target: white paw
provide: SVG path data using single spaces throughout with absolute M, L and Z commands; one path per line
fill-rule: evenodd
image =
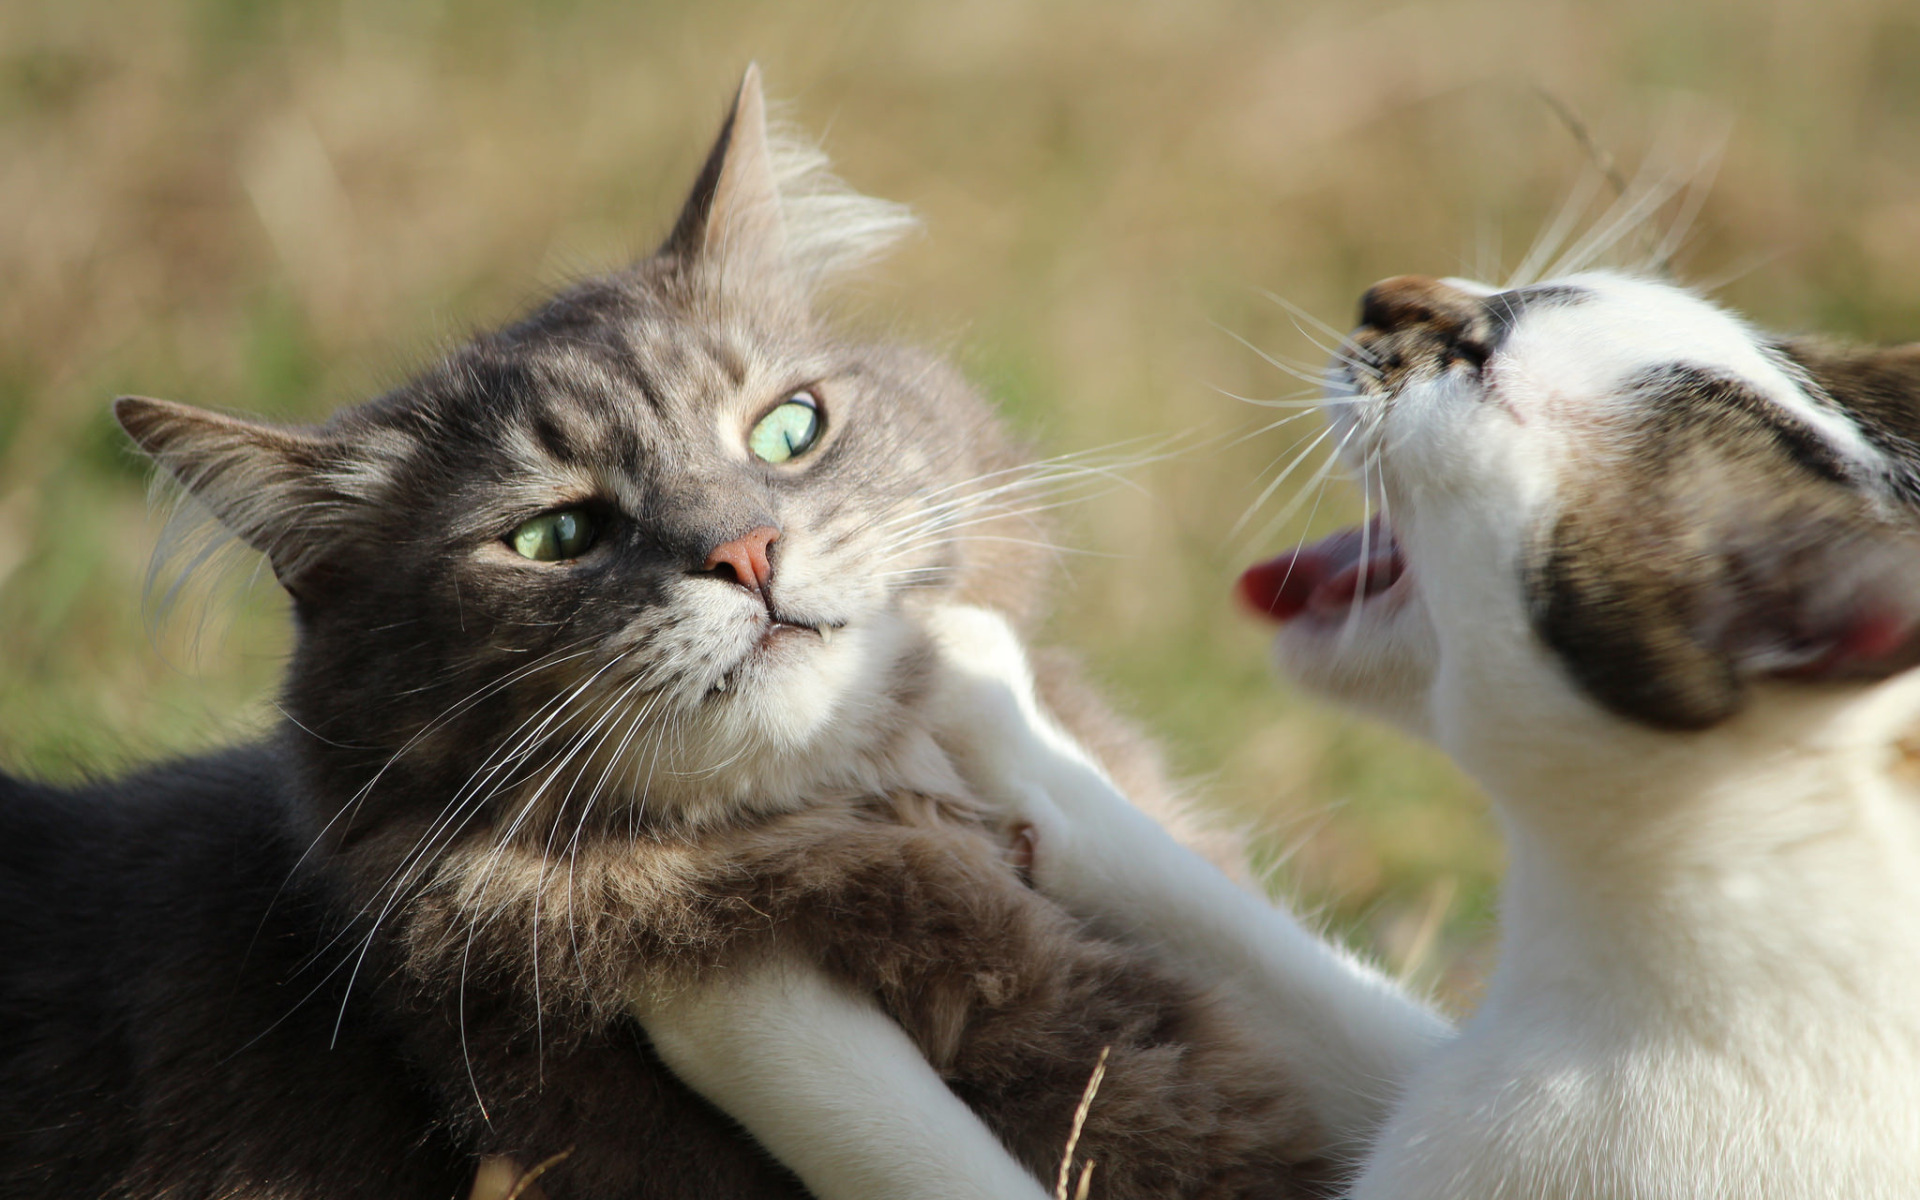
M 982 681 L 998 681 L 1020 698 L 1030 697 L 1033 689 L 1033 678 L 1022 641 L 1004 618 L 991 610 L 968 605 L 940 605 L 929 614 L 927 627 L 947 667 Z
M 926 625 L 940 656 L 928 705 L 939 741 L 965 770 L 977 760 L 1001 759 L 1034 743 L 1041 719 L 1035 698 L 1032 674 L 1020 639 L 1002 617 L 988 610 L 951 604 L 934 609 Z
M 927 625 L 941 656 L 929 707 L 937 738 L 978 798 L 996 809 L 1013 827 L 1028 827 L 1038 845 L 1037 858 L 1053 857 L 1069 838 L 1061 813 L 1040 782 L 1060 736 L 1039 708 L 1024 647 L 1005 619 L 986 609 L 955 605 L 938 607 L 931 615 Z

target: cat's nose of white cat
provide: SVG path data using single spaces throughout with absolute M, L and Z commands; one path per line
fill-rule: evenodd
M 760 526 L 741 536 L 720 544 L 711 551 L 703 569 L 723 578 L 731 577 L 733 581 L 753 591 L 764 594 L 771 581 L 773 572 L 767 548 L 780 536 L 779 530 L 771 526 Z
M 1385 332 L 1421 325 L 1430 326 L 1443 335 L 1464 333 L 1480 310 L 1481 302 L 1473 294 L 1435 278 L 1404 274 L 1384 280 L 1369 288 L 1362 296 L 1360 318 L 1363 325 Z

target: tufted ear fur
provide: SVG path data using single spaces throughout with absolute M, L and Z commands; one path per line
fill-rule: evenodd
M 748 66 L 730 110 L 663 251 L 690 260 L 722 259 L 732 264 L 778 266 L 786 257 L 786 231 L 781 209 L 781 195 L 768 136 L 767 117 L 758 66 Z
M 308 598 L 320 582 L 320 550 L 356 502 L 344 489 L 338 447 L 313 432 L 258 423 L 173 402 L 128 396 L 114 402 L 114 416 L 133 440 L 239 539 L 267 556 L 281 584 L 296 597 Z
M 905 207 L 854 193 L 829 173 L 824 155 L 801 140 L 770 126 L 757 64 L 747 68 L 730 111 L 670 235 L 659 251 L 661 255 L 712 269 L 725 281 L 808 290 L 827 276 L 855 266 L 879 253 L 915 224 Z

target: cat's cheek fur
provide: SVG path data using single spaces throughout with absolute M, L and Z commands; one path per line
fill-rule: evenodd
M 1398 595 L 1391 594 L 1354 612 L 1348 619 L 1333 615 L 1311 626 L 1299 619 L 1278 631 L 1273 642 L 1273 657 L 1278 670 L 1301 685 L 1418 736 L 1431 735 L 1430 696 L 1437 656 L 1434 633 L 1424 602 L 1409 579 L 1397 587 Z

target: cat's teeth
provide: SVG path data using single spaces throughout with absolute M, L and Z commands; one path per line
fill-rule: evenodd
M 727 678 L 723 674 L 714 685 L 714 690 L 722 692 L 727 691 Z
M 817 631 L 823 643 L 823 644 L 831 644 L 834 631 L 832 627 L 824 624 L 817 627 Z

